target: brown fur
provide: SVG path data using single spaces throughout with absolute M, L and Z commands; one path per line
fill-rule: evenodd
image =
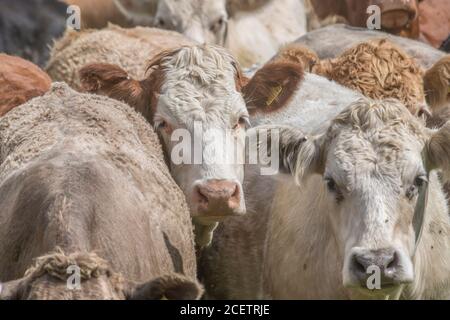
M 346 24 L 356 27 L 366 28 L 369 15 L 367 12 L 367 8 L 371 5 L 377 5 L 381 10 L 381 14 L 390 11 L 402 11 L 407 12 L 409 16 L 409 20 L 407 24 L 398 28 L 391 28 L 382 26 L 383 31 L 409 38 L 417 39 L 419 36 L 419 29 L 418 4 L 417 0 L 332 0 L 309 0 L 314 9 L 314 11 L 320 21 L 333 17 L 342 17 L 347 22 Z
M 436 109 L 447 105 L 450 101 L 450 55 L 447 55 L 440 60 L 431 68 L 425 73 L 424 80 L 424 87 L 427 100 L 431 108 Z
M 71 5 L 76 5 L 80 7 L 81 13 L 81 24 L 82 28 L 93 28 L 100 29 L 106 27 L 109 22 L 125 27 L 129 27 L 130 26 L 126 18 L 121 13 L 114 4 L 112 0 L 94 0 L 96 1 L 88 0 L 59 0 Z
M 181 273 L 192 279 L 196 278 L 196 267 L 193 232 L 188 208 L 183 194 L 172 178 L 163 158 L 163 153 L 158 137 L 142 116 L 123 103 L 104 97 L 78 93 L 70 89 L 66 84 L 58 83 L 45 95 L 31 101 L 0 119 L 0 250 L 0 281 L 11 281 L 21 278 L 35 259 L 54 251 L 58 247 L 70 254 L 76 252 L 95 252 L 115 271 L 130 281 L 141 282 L 174 273 Z M 47 270 L 41 279 L 45 285 L 55 283 L 47 277 L 58 275 L 59 265 L 64 265 L 64 259 L 53 259 L 51 264 L 37 264 L 48 266 L 30 271 Z M 94 268 L 88 268 L 84 268 L 86 276 L 97 274 L 102 278 L 91 279 L 92 286 L 98 287 L 106 280 L 101 263 L 93 264 Z M 62 290 L 65 284 L 59 284 Z
M 287 61 L 269 62 L 256 73 L 248 83 L 242 90 L 243 95 L 246 101 L 249 112 L 271 112 L 276 111 L 287 105 L 290 100 L 298 88 L 303 79 L 304 73 L 301 65 Z M 282 90 L 274 92 L 275 88 L 279 88 Z
M 418 114 L 422 109 L 425 103 L 423 87 L 422 70 L 418 64 L 402 50 L 386 39 L 378 39 L 359 44 L 345 52 L 337 58 L 318 61 L 317 55 L 311 50 L 297 45 L 292 45 L 281 52 L 279 56 L 293 56 L 302 65 L 312 65 L 310 71 L 357 91 L 373 99 L 395 98 L 404 103 L 413 114 Z
M 134 79 L 141 80 L 147 78 L 145 73 L 148 60 L 154 57 L 162 51 L 192 44 L 192 42 L 176 32 L 158 29 L 137 27 L 129 29 L 121 28 L 110 24 L 108 27 L 100 30 L 87 30 L 79 32 L 69 31 L 59 40 L 55 44 L 51 53 L 51 58 L 47 66 L 47 71 L 54 81 L 64 81 L 77 90 L 82 90 L 79 77 L 79 70 L 83 67 L 91 64 L 104 63 L 116 65 L 124 70 Z
M 125 102 L 132 106 L 146 118 L 150 122 L 152 122 L 152 113 L 150 112 L 149 101 L 148 97 L 152 94 L 147 89 L 147 85 L 148 81 L 138 81 L 130 78 L 130 77 L 124 70 L 117 66 L 108 64 L 98 64 L 91 64 L 84 67 L 80 70 L 80 80 L 84 91 L 92 93 L 102 94 L 108 96 L 117 100 Z
M 40 96 L 49 90 L 51 82 L 51 80 L 47 74 L 34 64 L 18 57 L 15 57 L 4 54 L 0 54 L 0 117 L 4 115 L 17 106 L 22 104 L 35 97 Z

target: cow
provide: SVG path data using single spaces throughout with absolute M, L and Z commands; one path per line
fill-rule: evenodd
M 161 44 L 175 44 L 181 36 L 168 31 L 142 28 L 117 31 L 118 27 L 108 29 L 92 32 L 73 41 L 64 37 L 53 51 L 53 58 L 47 69 L 52 78 L 71 83 L 78 83 L 77 88 L 86 92 L 106 95 L 127 103 L 143 114 L 159 133 L 173 177 L 186 195 L 196 226 L 197 245 L 203 246 L 207 244 L 217 223 L 226 217 L 245 213 L 245 201 L 241 184 L 243 177 L 243 161 L 229 161 L 223 159 L 223 155 L 235 155 L 241 159 L 245 150 L 245 134 L 250 112 L 246 100 L 259 104 L 261 113 L 273 111 L 289 102 L 304 74 L 300 65 L 288 62 L 281 62 L 266 66 L 256 78 L 249 79 L 245 77 L 235 58 L 224 48 L 211 45 L 179 45 L 155 54 Z M 172 133 L 179 134 L 183 128 L 190 137 L 196 137 L 200 131 L 205 138 L 199 143 L 191 144 L 198 149 L 190 155 L 202 154 L 193 164 L 188 161 L 172 161 L 172 154 L 180 148 L 181 137 L 171 142 Z M 269 88 L 284 87 L 283 93 L 273 96 Z M 155 37 L 137 38 L 136 34 L 156 34 L 162 35 Z M 210 134 L 215 130 L 223 139 L 214 140 Z M 220 155 L 212 151 L 216 148 L 223 150 Z M 79 71 L 79 76 L 75 82 L 72 77 Z M 127 37 L 124 32 L 136 36 Z M 155 50 L 151 51 L 153 41 Z M 142 57 L 147 52 L 147 58 Z
M 306 46 L 316 52 L 320 59 L 336 58 L 347 50 L 362 42 L 375 39 L 384 38 L 388 39 L 406 52 L 410 56 L 415 59 L 423 68 L 428 69 L 439 60 L 445 56 L 445 52 L 436 49 L 427 44 L 417 41 L 381 32 L 354 27 L 341 24 L 332 25 L 316 30 L 310 32 L 296 40 L 295 43 Z M 337 36 L 340 41 L 335 41 Z
M 72 30 L 67 30 L 62 38 L 57 40 L 51 50 L 51 55 L 45 69 L 53 81 L 64 81 L 77 91 L 82 89 L 79 77 L 79 69 L 85 65 L 97 62 L 113 64 L 117 65 L 124 69 L 133 77 L 142 80 L 145 76 L 147 61 L 162 51 L 195 43 L 175 32 L 143 27 L 129 28 L 122 28 L 114 25 L 110 25 L 102 30 L 83 30 L 79 32 Z
M 308 48 L 296 43 L 288 45 L 281 50 L 276 59 L 287 59 L 301 64 L 306 71 L 313 72 L 357 91 L 372 99 L 396 98 L 401 101 L 413 114 L 418 115 L 425 112 L 429 113 L 428 106 L 432 109 L 436 109 L 442 104 L 447 103 L 448 85 L 450 78 L 450 60 L 448 55 L 444 57 L 428 70 L 422 69 L 420 65 L 402 49 L 387 39 L 375 39 L 360 43 L 349 49 L 336 58 L 321 60 L 315 52 Z
M 0 34 L 0 52 L 12 55 L 17 55 L 36 64 L 43 68 L 49 57 L 49 47 L 55 39 L 61 36 L 66 28 L 67 14 L 67 5 L 55 0 L 37 0 L 33 1 L 23 0 L 10 1 L 6 0 L 0 0 L 0 29 L 2 30 Z
M 206 288 L 210 297 L 294 299 L 359 299 L 363 298 L 448 299 L 450 295 L 449 281 L 450 269 L 449 259 L 450 231 L 449 214 L 444 193 L 436 171 L 441 169 L 448 174 L 450 145 L 450 125 L 446 124 L 440 130 L 428 129 L 396 99 L 374 100 L 363 98 L 354 102 L 333 119 L 327 129 L 313 134 L 306 134 L 298 128 L 270 124 L 259 128 L 279 132 L 280 164 L 283 177 L 261 177 L 253 171 L 246 171 L 247 198 L 254 197 L 254 208 L 248 207 L 248 216 L 225 222 L 216 231 L 212 246 L 205 251 L 201 264 Z M 376 272 L 378 282 L 370 281 Z
M 1 117 L 17 106 L 22 104 L 35 97 L 42 95 L 50 89 L 51 81 L 50 77 L 38 67 L 32 63 L 21 58 L 0 53 L 0 117 Z
M 76 6 L 79 8 L 80 18 L 80 25 L 81 29 L 101 29 L 107 27 L 109 23 L 110 23 L 124 27 L 133 27 L 137 25 L 150 25 L 150 22 L 142 21 L 133 24 L 127 17 L 123 15 L 113 0 L 97 0 L 93 1 L 87 0 L 58 0 L 65 3 L 69 6 Z M 145 1 L 150 4 L 156 1 Z
M 327 19 L 327 17 L 334 16 L 342 17 L 348 25 L 365 28 L 369 26 L 368 22 L 372 22 L 371 17 L 376 13 L 371 6 L 378 6 L 380 15 L 380 27 L 382 31 L 401 36 L 416 39 L 419 37 L 420 28 L 419 25 L 419 7 L 418 0 L 326 0 L 309 0 L 319 20 Z
M 439 48 L 445 41 L 450 33 L 450 3 L 445 0 L 423 0 L 419 2 L 420 41 L 421 40 L 430 44 L 435 48 Z
M 135 0 L 128 1 L 120 0 L 114 0 L 120 10 L 135 25 L 144 23 L 141 21 L 151 21 L 150 26 L 177 31 L 199 43 L 216 44 L 226 46 L 244 67 L 248 67 L 256 63 L 264 63 L 276 53 L 281 45 L 290 42 L 306 33 L 306 11 L 302 0 L 248 0 L 244 1 L 238 0 L 191 0 L 179 2 L 172 0 L 155 0 L 151 1 Z M 147 10 L 143 10 L 143 6 L 147 4 Z
M 192 225 L 185 198 L 168 171 L 157 135 L 143 117 L 126 105 L 110 98 L 77 93 L 64 83 L 54 83 L 49 92 L 16 108 L 0 119 L 0 257 L 0 299 L 120 299 L 199 298 L 201 289 L 196 281 L 196 261 Z

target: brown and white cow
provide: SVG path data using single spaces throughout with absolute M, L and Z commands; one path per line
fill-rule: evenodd
M 398 46 L 387 39 L 375 39 L 360 43 L 349 49 L 336 58 L 321 60 L 314 51 L 297 43 L 291 44 L 283 48 L 275 59 L 282 59 L 300 63 L 305 70 L 325 77 L 359 92 L 372 99 L 378 99 L 395 98 L 401 101 L 415 115 L 428 110 L 428 106 L 434 110 L 447 102 L 448 86 L 450 79 L 450 60 L 448 55 L 444 57 L 428 70 L 424 70 L 417 62 Z
M 339 16 L 344 18 L 349 25 L 357 27 L 367 27 L 367 21 L 374 12 L 367 9 L 371 6 L 378 6 L 380 9 L 380 21 L 382 30 L 393 34 L 416 39 L 419 37 L 419 9 L 418 0 L 309 0 L 311 3 L 318 18 L 322 20 L 330 16 Z
M 205 237 L 200 236 L 198 240 L 204 244 L 209 242 L 210 232 L 225 216 L 245 214 L 245 201 L 242 188 L 243 172 L 243 160 L 234 162 L 222 161 L 221 155 L 233 155 L 233 149 L 239 159 L 243 156 L 245 149 L 245 133 L 252 105 L 258 104 L 261 113 L 277 110 L 289 102 L 304 74 L 300 65 L 287 62 L 280 62 L 268 65 L 250 80 L 244 77 L 236 59 L 223 48 L 209 45 L 172 46 L 182 37 L 172 32 L 154 29 L 138 28 L 125 30 L 115 27 L 74 36 L 75 40 L 71 40 L 72 33 L 62 39 L 53 50 L 53 57 L 47 69 L 52 77 L 80 86 L 89 92 L 107 95 L 126 102 L 144 115 L 157 130 L 160 135 L 173 176 L 186 195 L 193 216 L 200 226 L 195 231 L 203 235 L 202 229 L 206 229 Z M 171 161 L 173 153 L 177 154 L 181 136 L 172 141 L 173 134 L 178 135 L 183 131 L 193 137 L 199 134 L 205 138 L 202 142 L 190 145 L 200 154 L 204 160 L 179 163 Z M 169 44 L 168 49 L 155 56 L 161 40 Z M 282 86 L 283 92 L 273 97 L 272 89 Z M 157 34 L 157 37 L 144 37 L 144 35 Z M 215 154 L 214 149 L 222 150 L 221 154 Z M 214 139 L 215 135 L 221 135 L 223 139 Z M 74 77 L 79 70 L 81 77 Z M 148 51 L 147 60 L 142 57 Z M 155 49 L 151 48 L 155 41 Z M 105 64 L 97 61 L 110 62 Z
M 36 65 L 21 58 L 7 55 L 5 54 L 0 54 L 0 117 L 4 115 L 17 106 L 22 104 L 35 97 L 42 95 L 50 89 L 51 81 L 50 77 Z
M 157 136 L 145 119 L 126 105 L 110 98 L 78 93 L 62 83 L 55 83 L 48 93 L 16 108 L 0 119 L 0 281 L 0 299 L 123 299 L 198 298 L 202 291 L 196 281 L 196 261 L 193 230 L 188 208 L 183 194 L 172 178 L 164 162 L 163 153 Z
M 340 113 L 325 130 L 315 135 L 306 135 L 297 128 L 270 126 L 269 130 L 278 130 L 280 134 L 281 163 L 285 172 L 290 172 L 293 177 L 281 180 L 261 176 L 247 170 L 246 183 L 247 197 L 256 199 L 247 216 L 223 223 L 216 232 L 212 245 L 204 254 L 201 266 L 209 296 L 222 298 L 329 299 L 367 298 L 395 298 L 399 295 L 405 299 L 448 299 L 450 295 L 449 281 L 450 269 L 450 222 L 445 196 L 435 170 L 440 169 L 448 172 L 450 149 L 450 127 L 447 123 L 441 130 L 426 129 L 398 100 L 375 101 L 362 98 Z M 369 290 L 368 283 L 374 269 L 378 270 L 380 290 Z M 423 223 L 416 219 L 421 205 L 425 205 Z M 426 184 L 428 187 L 428 202 L 421 201 Z

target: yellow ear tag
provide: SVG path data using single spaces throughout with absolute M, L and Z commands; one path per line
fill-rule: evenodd
M 272 89 L 268 98 L 266 102 L 266 104 L 268 107 L 278 98 L 281 93 L 283 89 L 281 85 L 280 86 L 274 87 Z

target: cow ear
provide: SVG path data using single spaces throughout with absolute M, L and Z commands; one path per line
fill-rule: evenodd
M 125 294 L 126 298 L 129 300 L 159 300 L 163 299 L 174 300 L 198 300 L 203 294 L 203 288 L 194 280 L 182 275 L 176 274 L 172 274 L 157 278 L 145 283 L 131 287 Z
M 150 116 L 150 97 L 151 93 L 148 87 L 148 83 L 146 80 L 140 81 L 131 78 L 125 70 L 115 65 L 100 63 L 96 63 L 94 64 L 86 65 L 79 71 L 79 75 L 82 88 L 87 92 L 104 95 L 128 104 L 140 112 L 151 122 L 152 120 Z
M 445 123 L 438 131 L 434 132 L 427 142 L 425 148 L 426 158 L 426 162 L 429 170 L 436 169 L 442 169 L 444 174 L 447 179 L 450 175 L 450 122 Z
M 296 43 L 292 43 L 285 46 L 280 49 L 277 55 L 274 59 L 274 61 L 289 61 L 301 65 L 304 71 L 309 72 L 313 72 L 313 67 L 320 63 L 320 59 L 316 52 L 309 48 L 300 44 Z
M 242 93 L 247 105 L 249 113 L 253 114 L 257 112 L 270 112 L 278 110 L 285 106 L 295 94 L 303 78 L 304 74 L 302 66 L 299 64 L 287 61 L 276 61 L 267 64 L 255 73 L 255 74 L 242 89 Z
M 428 70 L 426 72 L 424 76 L 424 89 L 426 97 L 428 103 L 432 109 L 436 109 L 446 105 L 449 102 L 448 99 L 450 91 L 450 54 L 441 59 L 436 63 Z
M 257 139 L 252 139 L 258 141 L 258 149 L 259 155 L 278 162 L 279 172 L 292 175 L 295 179 L 296 183 L 300 185 L 310 174 L 323 172 L 323 159 L 321 149 L 322 141 L 322 137 L 310 137 L 306 135 L 298 128 L 287 126 L 275 126 L 269 125 L 267 126 L 259 126 L 254 129 L 253 134 L 257 134 Z M 273 155 L 273 153 L 277 153 L 277 158 Z

